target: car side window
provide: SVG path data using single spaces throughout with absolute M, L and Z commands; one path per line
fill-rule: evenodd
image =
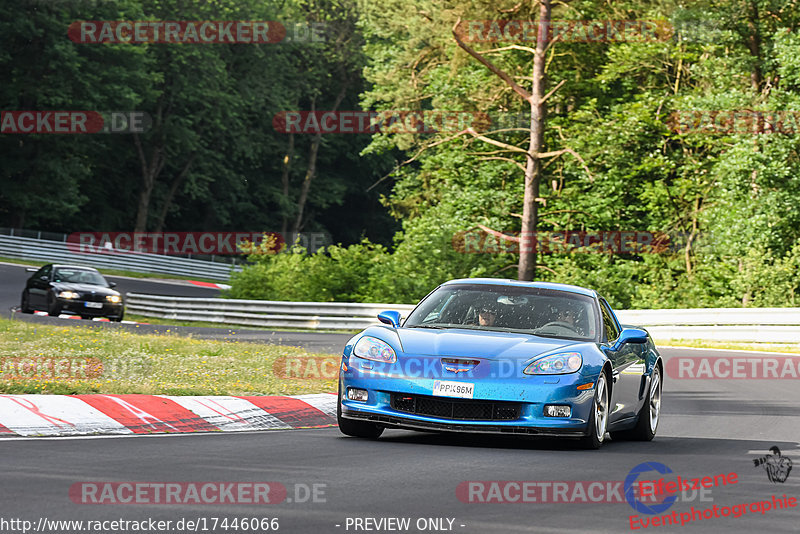
M 601 309 L 603 320 L 605 333 L 607 342 L 610 343 L 614 342 L 618 337 L 620 333 L 609 307 L 605 300 L 601 298 Z
M 37 271 L 33 276 L 37 278 L 46 277 L 49 279 L 50 273 L 52 269 L 52 265 L 45 265 Z

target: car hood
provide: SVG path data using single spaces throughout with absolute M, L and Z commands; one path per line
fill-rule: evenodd
M 576 345 L 583 345 L 587 343 L 570 340 L 536 337 L 538 336 L 515 333 L 450 329 L 436 330 L 432 329 L 398 328 L 396 332 L 399 338 L 404 353 L 409 354 L 440 356 L 456 356 L 491 359 L 500 358 L 531 358 L 564 347 Z
M 53 284 L 53 287 L 60 291 L 72 291 L 84 293 L 87 292 L 94 292 L 99 295 L 118 295 L 120 293 L 110 288 L 97 285 L 76 283 L 59 282 Z

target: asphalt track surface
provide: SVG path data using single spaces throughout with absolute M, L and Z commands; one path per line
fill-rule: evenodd
M 268 532 L 230 527 L 234 518 L 278 518 L 281 533 L 422 532 L 492 533 L 631 532 L 630 516 L 646 517 L 626 503 L 556 502 L 494 503 L 464 502 L 455 491 L 464 481 L 623 481 L 631 470 L 643 462 L 659 462 L 673 470 L 666 480 L 737 473 L 737 483 L 713 489 L 708 496 L 688 495 L 659 516 L 699 509 L 727 507 L 784 496 L 800 500 L 800 390 L 796 380 L 682 380 L 665 377 L 662 417 L 656 439 L 651 442 L 608 442 L 598 451 L 583 451 L 570 442 L 524 438 L 387 431 L 377 442 L 344 437 L 334 428 L 250 433 L 120 437 L 57 438 L 9 438 L 0 440 L 0 461 L 3 482 L 0 486 L 0 532 L 23 532 L 8 520 L 28 520 L 35 528 L 40 520 L 127 521 L 157 520 L 173 521 L 168 529 L 139 532 L 194 532 L 179 520 L 203 521 L 197 532 Z M 288 489 L 288 500 L 268 505 L 218 504 L 75 504 L 68 495 L 71 485 L 82 482 L 133 482 L 279 482 Z M 739 517 L 718 517 L 669 526 L 638 528 L 639 532 L 800 532 L 800 504 L 795 508 L 748 512 Z M 765 470 L 752 462 L 775 445 L 796 465 L 784 483 L 770 483 Z M 410 528 L 395 530 L 378 527 L 365 519 L 410 518 Z M 666 360 L 680 355 L 721 356 L 723 352 L 665 348 L 660 350 Z M 317 502 L 297 502 L 314 483 L 318 487 Z M 418 528 L 426 518 L 444 518 L 442 528 Z M 74 532 L 74 528 L 45 528 L 38 532 Z M 96 532 L 124 532 L 110 524 Z M 222 518 L 228 518 L 229 529 L 222 529 Z M 647 479 L 660 477 L 651 471 Z M 217 530 L 210 529 L 216 517 Z

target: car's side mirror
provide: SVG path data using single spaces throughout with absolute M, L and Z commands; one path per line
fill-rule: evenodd
M 400 312 L 396 311 L 384 311 L 376 315 L 380 322 L 390 325 L 394 328 L 398 328 L 400 325 L 401 316 Z
M 624 328 L 611 348 L 615 351 L 619 350 L 624 345 L 628 343 L 637 343 L 639 344 L 646 343 L 648 335 L 646 331 L 636 328 Z
M 112 281 L 113 282 L 108 282 L 110 288 L 115 288 L 117 285 L 117 283 Z

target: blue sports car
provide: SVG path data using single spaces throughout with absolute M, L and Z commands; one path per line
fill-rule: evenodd
M 386 428 L 512 434 L 579 439 L 586 448 L 600 448 L 609 432 L 613 439 L 652 440 L 656 432 L 661 408 L 663 362 L 647 331 L 620 324 L 608 303 L 593 290 L 563 284 L 492 279 L 460 279 L 443 283 L 422 300 L 403 322 L 398 311 L 386 311 L 377 315 L 383 325 L 371 326 L 349 340 L 344 349 L 340 367 L 337 412 L 339 428 L 345 435 L 376 439 Z

